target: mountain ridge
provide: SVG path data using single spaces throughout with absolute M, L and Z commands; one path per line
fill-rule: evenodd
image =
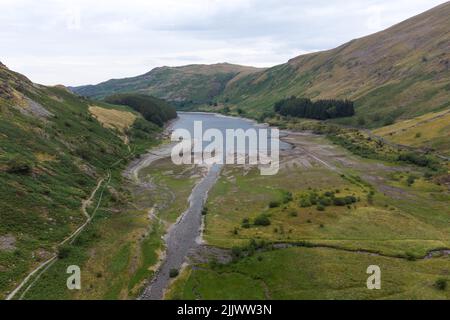
M 450 13 L 450 2 L 448 2 L 377 33 L 348 42 L 334 49 L 299 56 L 289 60 L 286 64 L 276 66 L 261 73 L 249 76 L 224 92 L 224 96 L 241 107 L 256 112 L 260 109 L 269 110 L 275 100 L 292 95 L 299 95 L 311 98 L 341 98 L 355 100 L 361 114 L 365 116 L 379 112 L 377 118 L 390 117 L 395 118 L 415 116 L 448 107 L 449 92 L 442 93 L 435 92 L 450 85 L 449 67 L 450 53 L 450 25 L 447 20 Z M 376 94 L 384 94 L 386 97 L 384 101 Z M 375 119 L 374 123 L 383 124 Z M 414 111 L 414 104 L 419 105 Z M 429 95 L 433 100 L 430 104 Z
M 196 105 L 216 103 L 245 110 L 248 115 L 257 116 L 272 109 L 274 103 L 281 99 L 294 95 L 314 99 L 349 99 L 355 101 L 358 115 L 352 119 L 338 120 L 344 124 L 378 127 L 392 123 L 396 120 L 416 117 L 429 112 L 435 112 L 450 107 L 450 25 L 447 20 L 450 15 L 450 1 L 432 9 L 397 24 L 385 30 L 360 38 L 352 40 L 334 49 L 297 56 L 285 63 L 266 69 L 253 69 L 216 82 L 204 77 L 197 78 L 194 85 L 185 83 L 186 77 L 174 80 L 174 76 L 164 75 L 169 69 L 155 69 L 144 75 L 132 79 L 160 73 L 158 86 L 161 90 L 152 90 L 148 93 L 170 100 Z M 75 92 L 98 98 L 114 93 L 104 85 L 74 88 Z M 144 88 L 124 84 L 123 80 L 117 80 L 120 92 L 131 92 L 146 93 Z M 189 92 L 206 86 L 210 89 L 199 98 L 192 96 Z
M 227 63 L 219 63 L 210 65 L 202 64 L 193 64 L 184 66 L 174 67 L 165 66 L 155 68 L 148 72 L 135 77 L 129 77 L 121 79 L 112 79 L 101 83 L 97 85 L 91 85 L 69 88 L 74 92 L 80 95 L 98 98 L 104 98 L 111 95 L 119 93 L 136 93 L 152 95 L 162 99 L 180 103 L 199 104 L 208 103 L 221 93 L 229 82 L 235 78 L 241 76 L 264 70 L 264 69 L 231 64 Z

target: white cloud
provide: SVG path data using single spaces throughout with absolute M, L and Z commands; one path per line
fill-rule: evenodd
M 293 57 L 306 52 L 332 48 L 352 39 L 378 31 L 446 1 L 437 0 L 210 0 L 40 0 L 0 0 L 0 60 L 10 67 L 28 76 L 34 81 L 46 84 L 63 83 L 69 85 L 95 83 L 108 79 L 140 74 L 160 65 L 179 65 L 193 63 L 229 62 L 259 66 L 269 66 L 282 63 Z

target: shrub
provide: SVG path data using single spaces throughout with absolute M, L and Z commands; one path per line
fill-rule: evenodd
M 438 290 L 445 291 L 447 287 L 447 280 L 443 278 L 441 278 L 437 280 L 436 281 L 434 285 L 436 289 L 437 288 Z
M 316 207 L 318 211 L 325 211 L 325 206 L 324 206 L 320 204 L 318 205 L 316 206 L 318 207 Z
M 268 226 L 272 223 L 271 222 L 267 215 L 263 214 L 262 214 L 255 218 L 254 223 L 255 226 Z
M 335 198 L 333 201 L 334 205 L 337 206 L 343 206 L 347 205 L 347 204 L 344 198 Z
M 398 160 L 404 162 L 410 163 L 421 167 L 427 167 L 435 171 L 438 169 L 439 165 L 437 161 L 433 158 L 432 157 L 421 154 L 410 152 L 406 152 L 408 153 L 403 153 L 398 156 Z
M 269 208 L 276 208 L 280 206 L 280 202 L 276 201 L 271 201 L 269 204 Z
M 17 174 L 27 175 L 31 174 L 34 166 L 32 162 L 27 159 L 26 159 L 21 156 L 16 156 L 9 160 L 7 166 L 7 171 L 8 173 Z
M 169 273 L 170 278 L 176 278 L 179 274 L 179 270 L 177 269 L 171 269 Z
M 300 206 L 303 208 L 307 208 L 312 206 L 311 201 L 308 199 L 304 198 L 300 200 Z
M 241 227 L 245 229 L 249 229 L 251 227 L 250 222 L 251 221 L 247 218 L 245 218 L 242 220 Z
M 283 203 L 285 204 L 290 202 L 293 201 L 293 196 L 291 192 L 285 191 L 283 193 Z
M 410 175 L 409 177 L 408 175 L 407 181 L 407 185 L 410 186 L 411 186 L 415 183 L 416 177 L 412 175 Z
M 239 247 L 232 247 L 231 252 L 233 259 L 234 260 L 238 259 L 242 256 L 243 252 L 241 248 Z
M 322 197 L 320 198 L 319 199 L 319 205 L 326 207 L 331 205 L 332 202 L 330 198 Z
M 59 247 L 58 254 L 58 258 L 61 259 L 66 259 L 70 254 L 72 252 L 72 248 L 68 246 L 64 246 L 60 248 Z
M 208 211 L 208 208 L 206 207 L 205 206 L 202 210 L 202 214 L 203 216 L 207 215 Z

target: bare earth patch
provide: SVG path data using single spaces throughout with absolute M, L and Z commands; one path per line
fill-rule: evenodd
M 10 235 L 5 235 L 7 236 L 0 236 L 0 251 L 12 251 L 16 249 L 15 242 L 16 244 L 16 239 L 14 236 Z
M 135 121 L 137 117 L 136 115 L 130 112 L 104 108 L 96 106 L 90 106 L 89 109 L 90 113 L 106 128 L 118 130 L 120 133 L 124 134 L 126 129 L 132 126 Z M 123 138 L 127 141 L 126 137 Z
M 54 115 L 46 109 L 40 104 L 30 99 L 25 97 L 21 102 L 19 106 L 15 107 L 24 115 L 36 117 L 42 119 L 46 119 Z

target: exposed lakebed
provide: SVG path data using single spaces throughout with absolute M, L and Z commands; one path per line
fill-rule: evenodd
M 207 199 L 209 190 L 213 187 L 219 176 L 223 165 L 215 164 L 207 168 L 203 177 L 193 189 L 189 199 L 189 207 L 185 212 L 181 213 L 178 220 L 169 228 L 164 240 L 166 246 L 165 258 L 156 274 L 142 294 L 141 299 L 155 300 L 162 299 L 164 295 L 164 291 L 170 283 L 170 271 L 174 269 L 179 270 L 185 262 L 189 253 L 201 244 L 202 210 Z M 195 121 L 201 121 L 203 133 L 209 129 L 215 129 L 220 131 L 225 138 L 226 136 L 226 130 L 230 129 L 234 130 L 241 129 L 245 131 L 249 129 L 254 129 L 257 131 L 261 129 L 267 129 L 267 126 L 259 124 L 253 121 L 245 119 L 205 113 L 179 113 L 179 118 L 173 122 L 168 130 L 187 129 L 194 138 L 194 125 Z M 152 150 L 140 159 L 131 164 L 131 165 L 125 174 L 139 183 L 139 171 L 151 165 L 154 161 L 171 157 L 171 150 L 175 143 L 171 143 Z M 280 149 L 289 149 L 290 145 L 280 141 Z M 268 141 L 268 145 L 271 146 L 271 139 L 269 134 Z

